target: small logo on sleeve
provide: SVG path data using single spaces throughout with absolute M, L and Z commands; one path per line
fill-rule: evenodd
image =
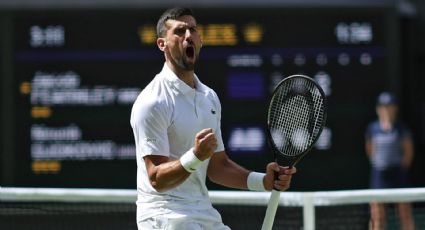
M 148 143 L 155 143 L 158 141 L 154 138 L 150 138 L 149 137 L 145 138 L 145 142 Z

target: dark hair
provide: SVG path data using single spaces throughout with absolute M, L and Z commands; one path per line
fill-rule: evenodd
M 193 16 L 193 11 L 187 8 L 177 7 L 174 8 L 171 8 L 167 10 L 162 14 L 157 23 L 157 36 L 159 37 L 163 37 L 165 34 L 166 28 L 166 24 L 165 26 L 166 21 L 170 19 L 174 20 L 182 16 L 188 15 Z

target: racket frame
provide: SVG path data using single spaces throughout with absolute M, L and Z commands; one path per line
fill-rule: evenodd
M 277 163 L 279 158 L 281 157 L 289 161 L 288 167 L 293 167 L 312 149 L 319 138 L 324 127 L 327 117 L 327 101 L 326 96 L 323 90 L 319 84 L 313 79 L 305 75 L 300 74 L 296 74 L 287 77 L 280 81 L 275 88 L 271 96 L 269 101 L 271 102 L 273 98 L 279 90 L 279 87 L 287 81 L 291 80 L 294 78 L 302 78 L 307 80 L 313 83 L 319 91 L 322 96 L 323 102 L 323 123 L 320 127 L 316 137 L 307 149 L 306 149 L 301 153 L 293 156 L 289 156 L 279 150 L 273 140 L 270 128 L 269 114 L 271 109 L 270 103 L 268 108 L 268 112 L 266 130 L 266 134 L 268 142 L 273 153 L 274 158 Z
M 271 96 L 268 110 L 266 132 L 267 138 L 274 157 L 277 163 L 279 156 L 290 161 L 289 166 L 290 168 L 294 166 L 312 149 L 316 142 L 318 140 L 325 125 L 327 117 L 327 103 L 326 96 L 323 90 L 317 82 L 311 78 L 305 75 L 298 74 L 287 77 L 278 83 Z M 281 85 L 285 83 L 285 81 L 291 80 L 293 78 L 301 78 L 299 77 L 306 79 L 314 84 L 319 91 L 322 97 L 323 101 L 323 124 L 319 128 L 317 135 L 314 139 L 310 146 L 301 153 L 293 156 L 286 155 L 279 150 L 273 140 L 270 128 L 269 113 L 270 115 L 271 106 L 270 106 L 273 98 Z M 271 230 L 273 226 L 274 221 L 277 209 L 279 205 L 280 197 L 280 193 L 277 189 L 273 188 L 268 204 L 264 220 L 262 226 L 261 230 Z M 275 177 L 279 176 L 279 174 L 275 172 Z

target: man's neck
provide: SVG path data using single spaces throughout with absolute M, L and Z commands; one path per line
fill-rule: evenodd
M 388 131 L 392 130 L 394 125 L 393 122 L 388 119 L 381 119 L 380 121 L 380 125 L 381 127 L 384 131 Z
M 175 73 L 178 78 L 184 82 L 189 86 L 192 88 L 195 88 L 195 82 L 194 71 L 186 70 L 184 70 L 175 66 L 170 63 L 167 62 L 168 67 Z

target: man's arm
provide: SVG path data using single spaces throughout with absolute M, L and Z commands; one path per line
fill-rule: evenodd
M 171 189 L 181 184 L 189 177 L 190 173 L 184 166 L 184 162 L 180 161 L 182 159 L 170 161 L 168 157 L 157 155 L 146 155 L 144 159 L 150 183 L 156 191 L 161 192 Z M 214 152 L 217 147 L 217 142 L 212 129 L 205 129 L 196 134 L 194 148 L 188 151 L 193 151 L 193 157 L 196 157 L 196 160 L 203 161 L 211 156 Z
M 211 158 L 208 169 L 208 175 L 209 179 L 215 183 L 228 187 L 232 188 L 243 189 L 247 189 L 247 179 L 250 172 L 230 159 L 224 151 L 213 154 Z M 290 169 L 287 167 L 283 167 L 274 162 L 267 164 L 266 171 L 266 175 L 263 180 L 264 188 L 269 191 L 275 187 L 280 190 L 285 190 L 289 188 L 292 176 L 296 172 L 296 168 L 294 167 Z M 276 181 L 274 176 L 275 172 L 279 172 L 280 176 Z
M 211 157 L 208 168 L 207 174 L 210 180 L 217 184 L 219 184 L 228 187 L 240 189 L 247 189 L 247 179 L 249 172 L 248 170 L 244 168 L 237 164 L 228 157 L 224 151 L 222 152 L 216 153 Z
M 144 159 L 150 182 L 153 188 L 158 192 L 162 192 L 175 187 L 184 182 L 190 175 L 190 173 L 184 169 L 179 160 L 169 161 L 169 157 L 154 155 L 149 155 L 144 157 Z
M 365 150 L 367 154 L 368 157 L 371 158 L 373 154 L 372 147 L 373 149 L 372 142 L 368 137 L 365 142 Z
M 402 166 L 406 169 L 410 168 L 414 155 L 414 147 L 412 138 L 409 136 L 405 138 L 404 138 L 402 142 L 403 153 Z

